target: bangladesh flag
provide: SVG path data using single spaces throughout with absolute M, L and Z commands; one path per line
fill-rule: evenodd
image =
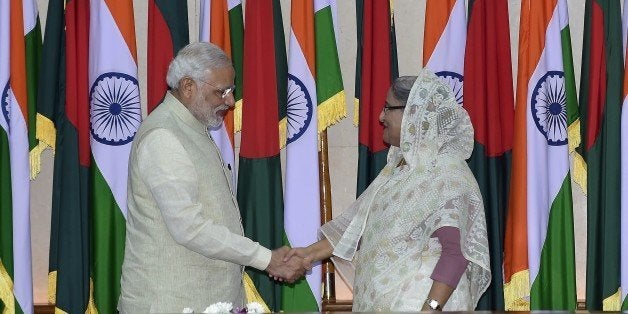
M 287 86 L 287 70 L 286 55 L 280 4 L 279 0 L 267 0 L 247 2 L 245 21 L 247 28 L 244 34 L 244 70 L 243 77 L 244 89 L 243 100 L 247 105 L 243 108 L 241 142 L 238 179 L 238 200 L 246 236 L 266 247 L 272 249 L 282 246 L 284 233 L 282 180 L 280 158 L 280 132 L 285 142 L 286 131 L 285 126 Z M 281 285 L 275 282 L 263 271 L 248 269 L 255 285 L 271 310 L 279 311 L 281 306 Z M 283 118 L 284 128 L 278 126 Z
M 503 259 L 505 223 L 507 212 L 507 202 L 512 153 L 514 106 L 508 14 L 508 5 L 506 1 L 475 0 L 469 2 L 469 20 L 464 67 L 466 91 L 464 97 L 464 107 L 469 113 L 474 129 L 474 149 L 468 163 L 478 182 L 484 202 L 488 236 L 492 279 L 489 287 L 477 304 L 477 310 L 504 310 L 503 281 L 502 265 Z
M 147 85 L 147 110 L 149 114 L 156 106 L 160 104 L 164 97 L 168 88 L 166 81 L 166 77 L 168 66 L 178 51 L 189 43 L 188 16 L 187 1 L 157 0 L 148 0 L 148 36 L 147 59 L 148 68 L 147 73 L 148 80 Z
M 56 309 L 69 313 L 82 313 L 88 309 L 95 310 L 90 293 L 89 236 L 89 169 L 91 162 L 89 142 L 89 87 L 88 83 L 89 37 L 89 7 L 87 2 L 71 0 L 66 3 L 62 0 L 50 0 L 48 8 L 47 23 L 44 41 L 43 54 L 60 58 L 44 64 L 42 68 L 42 80 L 46 80 L 49 90 L 40 92 L 50 95 L 55 95 L 55 102 L 43 100 L 38 104 L 40 112 L 51 113 L 57 130 L 56 139 L 53 187 L 49 267 L 49 302 L 55 305 Z
M 586 302 L 587 310 L 604 310 L 617 311 L 621 307 L 620 290 L 620 246 L 619 242 L 621 226 L 620 221 L 620 135 L 622 92 L 622 36 L 619 0 L 586 0 L 580 95 L 580 114 L 582 143 L 579 149 L 587 166 L 587 257 Z
M 628 9 L 624 9 L 622 18 L 624 70 L 623 80 L 623 88 L 622 93 L 623 99 L 621 117 L 621 137 L 622 141 L 621 148 L 621 226 L 628 226 L 628 135 L 628 71 L 626 71 L 626 50 L 628 43 Z M 628 228 L 622 228 L 620 241 L 621 247 L 621 300 L 622 304 L 621 309 L 623 311 L 628 310 Z M 624 0 L 624 8 L 628 8 L 628 0 Z
M 387 94 L 392 82 L 398 75 L 395 34 L 392 10 L 390 1 L 368 0 L 356 0 L 356 7 L 358 52 L 357 50 L 356 70 L 354 123 L 359 126 L 358 169 L 357 193 L 358 197 L 379 173 L 386 163 L 388 148 L 382 137 L 383 127 L 379 121 L 379 116 L 383 108 Z

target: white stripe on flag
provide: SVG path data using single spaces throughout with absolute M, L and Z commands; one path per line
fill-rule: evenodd
M 453 8 L 446 26 L 426 66 L 428 68 L 434 72 L 449 71 L 464 75 L 464 56 L 466 44 L 466 12 L 464 0 L 457 0 Z
M 288 129 L 288 143 L 286 147 L 286 178 L 284 198 L 285 202 L 285 232 L 292 247 L 304 247 L 317 241 L 318 228 L 320 227 L 320 212 L 317 131 L 317 101 L 314 77 L 310 71 L 303 52 L 292 30 L 290 36 L 288 68 L 290 76 L 288 86 L 288 121 L 291 120 L 291 105 L 297 107 L 296 103 L 304 104 L 307 97 L 303 97 L 307 92 L 310 96 L 309 105 L 312 109 L 307 112 L 312 116 L 302 135 L 291 140 L 290 121 Z M 320 309 L 321 295 L 321 267 L 319 263 L 306 277 L 307 281 Z
M 560 22 L 564 19 L 560 16 L 557 4 L 546 31 L 545 46 L 538 63 L 528 83 L 526 116 L 527 126 L 527 144 L 528 156 L 527 160 L 528 178 L 527 210 L 528 224 L 528 257 L 530 269 L 530 282 L 532 283 L 537 276 L 540 266 L 541 251 L 546 237 L 550 210 L 553 201 L 556 197 L 569 170 L 569 164 L 568 145 L 550 146 L 545 136 L 540 132 L 535 123 L 532 114 L 531 106 L 533 93 L 539 81 L 549 71 L 563 71 L 563 65 L 561 39 L 561 27 Z M 549 91 L 552 87 L 548 82 L 543 91 Z M 563 88 L 558 88 L 564 92 L 564 78 L 562 80 Z M 564 130 L 566 139 L 566 119 Z
M 91 133 L 90 142 L 94 159 L 96 164 L 110 188 L 117 204 L 125 217 L 127 212 L 127 190 L 128 162 L 131 146 L 131 141 L 141 122 L 141 112 L 139 101 L 139 87 L 137 83 L 137 66 L 129 48 L 104 0 L 91 0 L 90 11 L 90 22 L 89 65 Z M 118 99 L 106 99 L 105 95 L 119 97 Z M 116 115 L 110 112 L 119 111 Z
M 200 8 L 199 29 L 199 42 L 210 42 L 210 35 L 211 13 L 211 5 L 210 0 L 201 0 Z

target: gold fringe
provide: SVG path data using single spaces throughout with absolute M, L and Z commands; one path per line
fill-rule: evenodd
M 576 147 L 578 147 L 581 143 L 581 139 L 580 128 L 581 128 L 579 119 L 578 119 L 568 126 L 568 133 L 569 151 L 570 153 L 574 152 Z
M 354 110 L 353 123 L 355 127 L 358 127 L 359 125 L 359 111 L 360 113 L 359 104 L 359 100 L 360 99 L 356 98 L 354 100 Z
M 13 282 L 11 278 L 5 268 L 1 260 L 0 261 L 0 299 L 4 304 L 5 308 L 3 313 L 8 313 L 12 314 L 15 313 L 15 308 L 13 288 Z
M 68 313 L 57 307 L 55 307 L 55 314 L 68 314 Z
M 530 291 L 529 274 L 529 270 L 523 270 L 512 275 L 510 282 L 504 284 L 504 293 L 505 311 L 529 311 L 530 309 L 529 295 Z
M 41 155 L 43 151 L 47 148 L 47 144 L 41 142 L 31 150 L 29 154 L 30 168 L 30 179 L 32 180 L 36 179 L 37 175 L 40 173 L 41 169 Z
M 280 122 L 279 120 L 279 139 L 280 149 L 282 149 L 286 146 L 287 140 L 287 118 L 284 117 Z
M 574 150 L 581 145 L 581 136 L 580 132 L 581 126 L 580 119 L 578 119 L 568 126 L 569 153 L 572 157 L 573 163 L 573 172 L 572 177 L 574 181 L 581 189 L 585 196 L 587 193 L 587 167 L 583 157 Z
M 45 143 L 45 148 L 50 147 L 54 150 L 56 146 L 56 129 L 53 122 L 49 119 L 41 114 L 37 114 L 36 119 L 36 138 L 41 142 Z
M 245 271 L 243 274 L 243 283 L 246 295 L 247 303 L 256 302 L 262 305 L 264 309 L 264 313 L 272 313 L 256 288 L 249 275 Z
M 573 174 L 572 176 L 574 181 L 581 189 L 585 196 L 587 195 L 587 167 L 586 163 L 583 158 L 579 153 L 575 152 L 574 151 L 573 155 Z
M 57 271 L 51 271 L 53 272 L 49 272 L 48 279 L 48 302 L 51 304 L 56 304 L 56 291 L 57 275 Z
M 87 314 L 96 314 L 99 312 L 98 311 L 95 304 L 93 293 L 94 293 L 94 289 L 93 280 L 90 275 L 90 282 L 89 299 L 86 311 L 84 312 Z
M 318 132 L 319 134 L 326 129 L 332 125 L 338 122 L 343 118 L 346 117 L 347 112 L 345 103 L 346 99 L 344 89 L 317 106 L 317 110 L 318 118 Z
M 243 103 L 242 99 L 236 102 L 234 110 L 234 132 L 240 132 L 242 128 L 242 107 Z
M 33 148 L 29 153 L 30 169 L 30 179 L 34 180 L 41 171 L 41 155 L 46 148 L 50 147 L 54 150 L 56 139 L 56 130 L 52 121 L 46 117 L 40 114 L 37 114 L 36 119 L 36 137 L 39 141 L 38 145 Z
M 621 291 L 619 288 L 616 293 L 603 300 L 603 311 L 620 311 L 621 307 Z

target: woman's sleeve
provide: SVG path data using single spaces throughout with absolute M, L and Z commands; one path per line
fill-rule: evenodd
M 460 280 L 466 269 L 469 262 L 462 254 L 460 243 L 460 231 L 457 227 L 446 226 L 440 228 L 433 233 L 432 236 L 438 238 L 442 248 L 441 255 L 432 273 L 431 278 L 432 280 L 444 283 L 453 288 L 455 288 Z

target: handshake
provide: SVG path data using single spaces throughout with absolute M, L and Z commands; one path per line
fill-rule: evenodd
M 312 264 L 313 260 L 309 255 L 306 248 L 295 248 L 291 249 L 287 246 L 283 246 L 272 251 L 271 261 L 270 262 L 266 269 L 267 273 L 276 280 L 292 283 L 304 276 L 305 272 L 312 269 Z

